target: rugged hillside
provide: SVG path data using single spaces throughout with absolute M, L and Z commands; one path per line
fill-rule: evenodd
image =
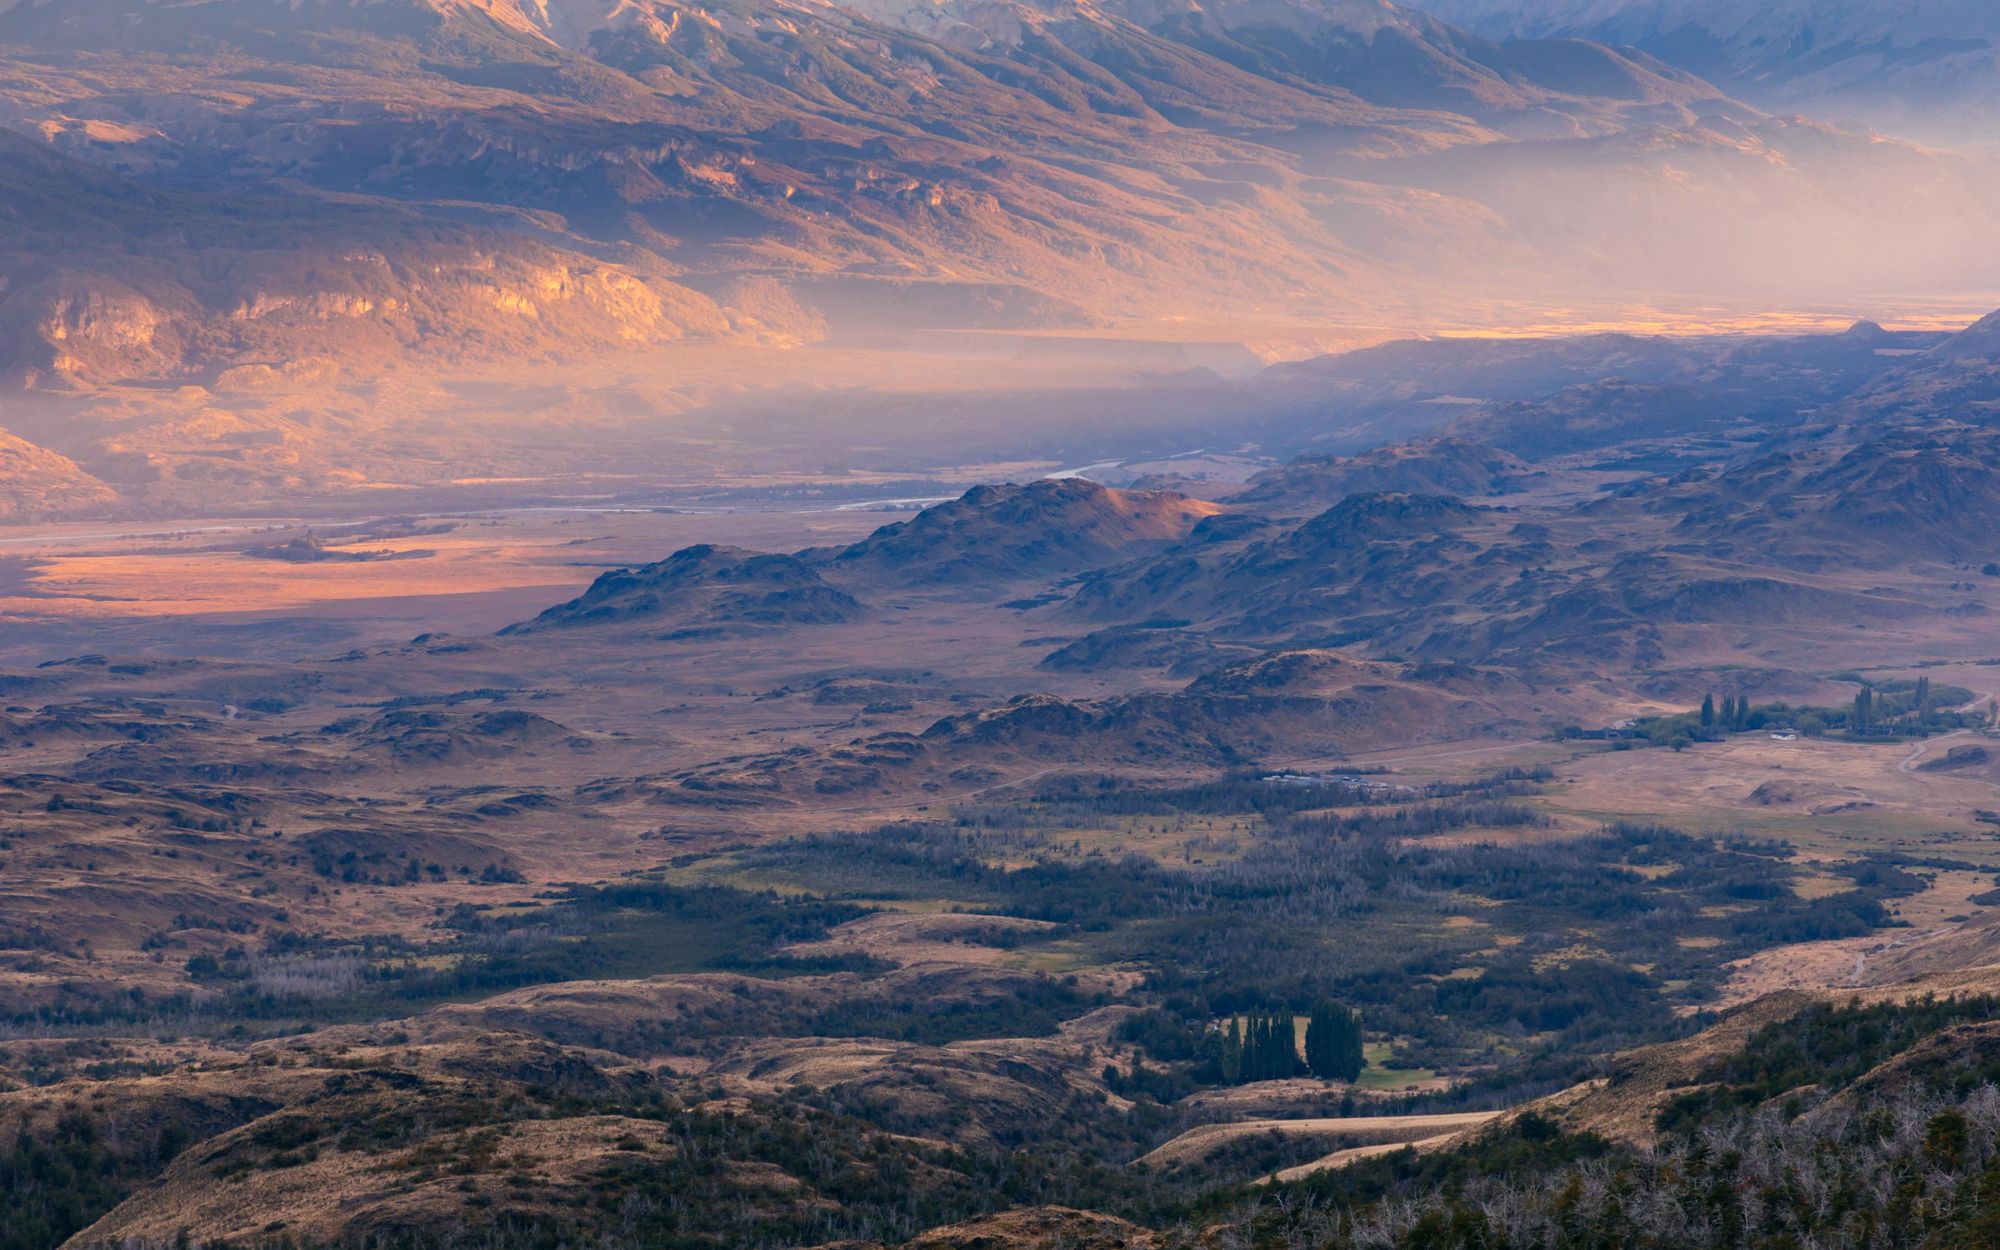
M 321 728 L 316 736 L 379 759 L 391 769 L 506 757 L 548 749 L 589 750 L 591 741 L 558 723 L 529 712 L 505 709 L 467 713 L 430 709 L 403 708 L 368 716 L 343 718 Z
M 985 784 L 1011 774 L 1122 768 L 1206 770 L 1341 756 L 1378 747 L 1515 729 L 1539 709 L 1508 707 L 1503 697 L 1524 689 L 1508 674 L 1462 666 L 1384 664 L 1321 649 L 1255 654 L 1208 672 L 1179 690 L 1091 700 L 1032 694 L 941 719 L 919 733 L 881 733 L 832 747 L 733 758 L 665 777 L 643 779 L 649 796 L 668 805 L 804 807 L 837 795 L 848 802 L 933 794 Z
M 581 627 L 641 628 L 667 639 L 707 638 L 855 619 L 865 611 L 855 598 L 823 581 L 813 569 L 794 557 L 700 544 L 683 550 L 658 563 L 601 574 L 583 595 L 500 631 L 510 636 Z
M 1563 1244 L 1580 1223 L 1611 1244 L 1642 1244 L 1672 1225 L 1672 1245 L 1705 1248 L 1733 1244 L 1736 1228 L 1755 1225 L 1781 1240 L 1839 1238 L 1858 1225 L 1891 1228 L 1881 1245 L 1967 1249 L 1989 1242 L 2000 1208 L 1990 1183 L 1995 1157 L 1993 1074 L 2000 1053 L 1990 968 L 1978 976 L 1914 983 L 1838 1002 L 1787 992 L 1759 1000 L 1690 1039 L 1620 1056 L 1604 1079 L 1519 1108 L 1483 1128 L 1428 1141 L 1383 1159 L 1348 1150 L 1291 1171 L 1286 1214 L 1230 1217 L 1218 1232 L 1287 1247 L 1314 1244 L 1335 1221 L 1363 1226 L 1385 1243 L 1465 1248 L 1487 1245 L 1496 1223 L 1525 1244 Z M 1615 1187 L 1590 1184 L 1608 1172 L 1620 1178 Z M 1318 1214 L 1331 1205 L 1346 1217 Z M 1920 1204 L 1920 1219 L 1901 1213 Z
M 668 280 L 657 263 L 619 264 L 541 243 L 518 232 L 464 225 L 438 214 L 381 202 L 360 204 L 262 191 L 249 197 L 154 189 L 12 134 L 0 134 L 7 174 L 0 181 L 0 218 L 10 223 L 0 261 L 10 279 L 0 297 L 0 366 L 31 382 L 179 375 L 225 363 L 278 373 L 317 361 L 370 368 L 405 352 L 469 361 L 551 355 L 559 345 L 583 352 L 645 346 L 728 329 L 720 310 L 706 297 Z
M 696 1245 L 726 1245 L 739 1238 L 806 1241 L 840 1199 L 836 1228 L 881 1234 L 898 1228 L 888 1184 L 856 1183 L 879 1168 L 895 1173 L 894 1191 L 947 1218 L 965 1218 L 983 1209 L 963 1171 L 1000 1153 L 990 1141 L 951 1142 L 908 1134 L 885 1135 L 851 1114 L 812 1109 L 789 1100 L 818 1086 L 865 1098 L 871 1116 L 931 1121 L 923 1101 L 941 1086 L 959 1105 L 1017 1100 L 1022 1117 L 1089 1116 L 1083 1047 L 1037 1041 L 991 1057 L 936 1048 L 813 1043 L 797 1065 L 744 1045 L 702 1087 L 651 1073 L 607 1049 L 557 1045 L 522 1030 L 454 1030 L 448 1017 L 412 1021 L 403 1029 L 343 1029 L 289 1046 L 259 1046 L 204 1073 L 180 1073 L 163 1082 L 117 1081 L 99 1102 L 104 1140 L 86 1148 L 90 1160 L 133 1193 L 74 1239 L 78 1247 L 192 1236 L 259 1244 L 278 1231 L 311 1245 L 346 1244 L 393 1234 L 425 1244 L 459 1227 L 503 1242 L 512 1227 L 555 1217 L 610 1237 L 639 1225 Z M 17 1133 L 46 1134 L 63 1115 L 59 1088 L 0 1096 L 0 1120 Z M 729 1002 L 728 989 L 757 986 L 741 977 L 654 985 L 657 1005 L 671 1009 L 701 995 Z M 836 1001 L 848 988 L 822 980 L 788 996 L 797 1012 Z M 623 1214 L 566 1215 L 572 1200 L 589 1193 L 625 1198 Z M 163 1167 L 143 1188 L 117 1173 Z M 627 1006 L 613 996 L 599 1010 L 622 1019 Z M 704 1213 L 691 1220 L 677 1211 L 684 1201 Z M 572 1002 L 591 997 L 586 984 L 571 991 Z
M 1919 558 L 1985 565 L 2000 551 L 2000 529 L 1992 521 L 2000 504 L 2000 433 L 1990 428 L 1943 427 L 1892 432 L 1860 441 L 1781 451 L 1715 477 L 1666 492 L 1651 505 L 1686 511 L 1677 528 L 1744 550 L 1752 549 L 1812 568 L 1858 562 L 1880 566 Z
M 1720 405 L 1713 389 L 1694 385 L 1666 383 L 1634 383 L 1616 379 L 1573 387 L 1541 402 L 1517 401 L 1483 409 L 1455 420 L 1449 430 L 1465 438 L 1488 440 L 1505 451 L 1533 460 L 1609 447 L 1640 439 L 1677 439 L 1692 435 L 1725 435 L 1732 432 L 1762 433 L 1769 425 L 1752 424 L 1743 408 L 1755 400 Z
M 958 587 L 979 593 L 1005 582 L 1079 572 L 1185 538 L 1197 522 L 1220 511 L 1215 505 L 1170 492 L 1115 490 L 1081 477 L 973 488 L 957 500 L 924 509 L 910 520 L 886 526 L 862 541 L 843 548 L 800 553 L 804 559 L 836 577 Z
M 1231 497 L 1232 504 L 1268 511 L 1318 511 L 1350 495 L 1388 493 L 1460 497 L 1481 497 L 1501 494 L 1522 484 L 1533 472 L 1528 465 L 1510 452 L 1462 439 L 1443 439 L 1434 441 L 1392 445 L 1349 456 L 1307 452 L 1277 468 L 1263 471 L 1251 479 L 1248 489 Z
M 976 760 L 981 749 L 1006 749 L 1053 760 L 1070 750 L 1085 759 L 1233 761 L 1282 760 L 1320 752 L 1338 755 L 1392 741 L 1411 741 L 1491 726 L 1505 718 L 1490 698 L 1497 687 L 1473 681 L 1461 687 L 1433 672 L 1361 661 L 1336 651 L 1283 651 L 1233 663 L 1202 676 L 1174 695 L 1138 695 L 1091 705 L 1032 698 L 939 722 L 924 733 L 925 742 Z
M 1714 647 L 1739 648 L 1750 627 L 1823 634 L 1977 621 L 1984 610 L 1968 585 L 1935 592 L 1898 584 L 1857 586 L 1841 569 L 1909 569 L 1915 561 L 1974 569 L 1990 562 L 2000 540 L 1982 520 L 1996 507 L 1989 432 L 1959 428 L 1870 438 L 1774 437 L 1758 456 L 1688 469 L 1675 477 L 1643 477 L 1577 505 L 1535 510 L 1478 509 L 1438 496 L 1356 495 L 1302 522 L 1241 513 L 1205 521 L 1183 542 L 1160 553 L 1089 573 L 1057 613 L 1098 627 L 1047 656 L 1054 669 L 1160 668 L 1181 672 L 1221 659 L 1230 645 L 1358 644 L 1371 655 L 1494 664 L 1546 678 L 1670 667 Z
M 1902 361 L 1900 367 L 1859 389 L 1833 412 L 1831 417 L 1860 427 L 1914 425 L 1940 419 L 1991 422 L 2000 414 L 2000 314 L 1993 314 L 1931 346 L 1920 355 Z
M 1158 4 L 1155 0 L 1118 0 L 1092 5 L 1063 0 L 994 4 L 971 0 L 860 0 L 857 9 L 958 42 L 978 46 L 1018 46 L 1037 37 L 1054 38 L 1096 59 L 1127 23 L 1265 77 L 1333 86 L 1364 100 L 1403 107 L 1446 110 L 1507 123 L 1532 113 L 1599 117 L 1623 104 L 1688 104 L 1719 99 L 1714 87 L 1650 59 L 1581 44 L 1499 44 L 1463 33 L 1409 8 L 1367 0 L 1346 0 L 1309 6 L 1235 0 L 1194 8 Z
M 12 521 L 91 512 L 109 507 L 117 500 L 115 490 L 84 471 L 69 458 L 0 430 L 0 482 L 6 485 L 0 492 L 0 518 Z
M 1268 447 L 1353 452 L 1442 432 L 1451 440 L 1485 443 L 1531 460 L 1633 439 L 1725 430 L 1748 416 L 1762 429 L 1798 421 L 1802 415 L 1891 382 L 1950 336 L 1934 332 L 1892 332 L 1864 321 L 1839 334 L 1678 336 L 1590 334 L 1544 338 L 1414 339 L 1274 366 L 1250 387 L 1250 401 L 1264 416 Z
M 1084 582 L 1068 609 L 1090 619 L 1138 619 L 1164 613 L 1203 617 L 1221 615 L 1251 630 L 1277 629 L 1352 612 L 1373 612 L 1435 600 L 1438 588 L 1427 577 L 1476 548 L 1456 533 L 1480 521 L 1479 512 L 1454 499 L 1388 493 L 1351 496 L 1294 528 L 1268 533 L 1265 527 L 1211 525 L 1198 528 L 1190 541 L 1147 561 L 1107 571 Z

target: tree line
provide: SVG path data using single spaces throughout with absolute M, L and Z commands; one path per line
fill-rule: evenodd
M 1224 1083 L 1233 1084 L 1290 1078 L 1306 1073 L 1324 1080 L 1356 1081 L 1365 1065 L 1360 1012 L 1324 998 L 1314 1005 L 1308 1017 L 1302 1058 L 1299 1049 L 1295 1017 L 1290 1010 L 1253 1009 L 1244 1017 L 1231 1016 L 1222 1037 L 1220 1063 Z
M 1975 698 L 1972 691 L 1954 686 L 1934 686 L 1928 675 L 1913 680 L 1872 680 L 1857 673 L 1837 674 L 1834 679 L 1859 683 L 1860 689 L 1846 707 L 1797 706 L 1783 702 L 1757 704 L 1748 696 L 1725 695 L 1720 702 L 1710 692 L 1696 711 L 1639 719 L 1629 732 L 1652 743 L 1682 749 L 1699 742 L 1718 741 L 1732 734 L 1786 728 L 1806 737 L 1835 736 L 1848 739 L 1917 737 L 1987 725 L 1985 716 L 1951 710 Z

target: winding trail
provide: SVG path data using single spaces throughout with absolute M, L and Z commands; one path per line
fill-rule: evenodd
M 1918 762 L 1933 745 L 1959 739 L 1975 736 L 1975 730 L 1960 729 L 1917 742 L 1897 764 L 1898 771 L 1907 774 L 1915 772 L 1919 766 Z M 2000 692 L 1979 692 L 1971 701 L 1951 710 L 1962 714 L 1974 712 L 1983 706 L 2000 702 Z M 1996 783 L 1987 782 L 1990 786 Z

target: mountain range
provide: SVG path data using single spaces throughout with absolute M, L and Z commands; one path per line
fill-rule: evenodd
M 45 150 L 9 156 L 0 209 L 17 226 L 0 315 L 16 332 L 4 366 L 42 386 L 193 377 L 282 357 L 323 356 L 369 372 L 411 359 L 472 362 L 638 350 L 687 339 L 786 345 L 883 329 L 1112 327 L 1200 309 L 1207 318 L 1376 317 L 1452 299 L 1576 298 L 1618 289 L 1810 292 L 1979 280 L 1959 241 L 1994 224 L 1983 168 L 1947 155 L 1765 113 L 1653 55 L 1575 39 L 1487 39 L 1382 0 L 1213 4 L 909 2 L 514 0 L 82 0 L 0 6 L 0 124 Z M 112 231 L 140 263 L 112 262 L 91 242 Z M 1936 227 L 1921 234 L 1891 228 L 1920 212 Z
M 1793 109 L 1840 120 L 1868 122 L 1886 130 L 1956 141 L 1992 138 L 1987 122 L 2000 98 L 2000 11 L 1980 0 L 1930 0 L 1922 4 L 1884 4 L 1863 0 L 1777 0 L 1751 5 L 1722 0 L 1423 0 L 1419 8 L 1492 38 L 1584 38 L 1643 50 L 1766 107 Z

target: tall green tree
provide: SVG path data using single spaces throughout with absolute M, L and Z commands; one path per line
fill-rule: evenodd
M 1297 1075 L 1300 1068 L 1294 1021 L 1290 1012 L 1258 1009 L 1248 1012 L 1242 1034 L 1240 1074 L 1236 1079 L 1245 1082 L 1288 1078 Z M 1237 1025 L 1232 1019 L 1231 1032 Z M 1230 1079 L 1225 1066 L 1225 1079 Z
M 1305 1037 L 1304 1054 L 1306 1066 L 1313 1075 L 1325 1079 L 1334 1079 L 1335 1034 L 1339 1027 L 1331 1001 L 1321 1000 L 1311 1008 Z
M 1700 709 L 1700 724 L 1705 729 L 1711 728 L 1715 725 L 1717 712 L 1714 694 L 1710 693 L 1705 696 Z
M 1359 1013 L 1344 1005 L 1328 1000 L 1320 1000 L 1310 1013 L 1305 1041 L 1306 1063 L 1311 1072 L 1322 1079 L 1352 1082 L 1357 1079 L 1365 1065 Z

